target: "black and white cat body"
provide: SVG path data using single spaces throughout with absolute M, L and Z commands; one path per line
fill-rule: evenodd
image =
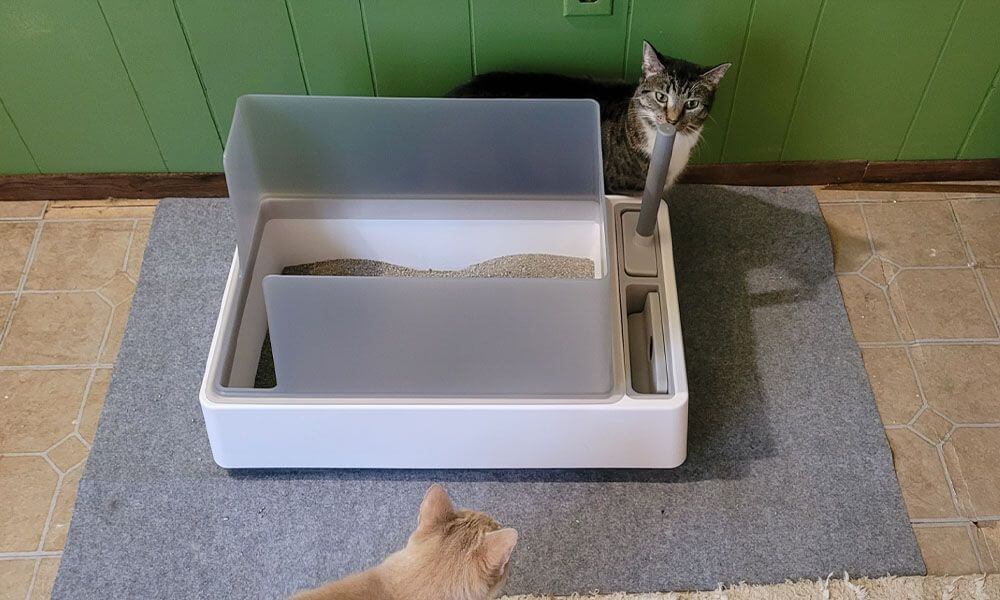
M 638 85 L 624 82 L 606 82 L 554 74 L 495 72 L 479 75 L 447 94 L 454 97 L 531 98 L 592 98 L 600 104 L 605 183 L 606 191 L 618 193 L 633 193 L 643 188 L 657 123 L 669 123 L 678 128 L 666 184 L 669 188 L 687 165 L 691 152 L 699 140 L 703 124 L 708 115 L 719 82 L 731 64 L 727 62 L 713 68 L 703 67 L 681 60 L 662 56 L 647 42 L 643 44 L 642 77 Z

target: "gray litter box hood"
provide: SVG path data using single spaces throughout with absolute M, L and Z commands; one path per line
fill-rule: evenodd
M 603 200 L 603 173 L 598 103 L 589 100 L 429 99 L 248 95 L 239 97 L 224 154 L 224 165 L 241 257 L 249 257 L 262 202 L 270 198 L 318 197 L 336 198 L 573 199 Z

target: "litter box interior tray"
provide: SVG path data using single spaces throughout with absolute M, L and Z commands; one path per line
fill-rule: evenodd
M 546 218 L 551 206 L 544 200 L 533 202 L 535 219 L 439 219 L 433 210 L 436 201 L 411 200 L 399 205 L 408 210 L 387 213 L 401 218 L 365 218 L 361 207 L 379 203 L 367 200 L 295 199 L 275 206 L 255 246 L 255 264 L 246 276 L 235 320 L 224 327 L 231 335 L 232 358 L 220 372 L 217 389 L 222 396 L 290 398 L 312 395 L 348 402 L 350 398 L 426 401 L 439 397 L 462 398 L 519 397 L 526 401 L 566 397 L 599 401 L 612 393 L 615 320 L 600 207 L 596 202 L 574 202 L 557 210 L 563 219 Z M 437 275 L 478 263 L 505 265 L 502 257 L 575 265 L 574 279 L 561 277 L 557 268 L 552 277 L 472 277 L 452 278 L 426 275 L 429 268 Z M 413 277 L 286 275 L 287 267 L 320 261 L 360 259 L 405 266 L 417 271 Z M 253 386 L 268 343 L 277 385 L 268 390 Z M 322 205 L 333 218 L 292 218 L 311 202 Z M 480 201 L 478 216 L 487 217 L 487 203 Z M 590 272 L 581 277 L 580 264 L 587 264 Z M 417 213 L 436 217 L 416 220 Z

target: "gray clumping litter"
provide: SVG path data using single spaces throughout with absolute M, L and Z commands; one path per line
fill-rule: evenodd
M 286 267 L 283 271 L 284 275 L 353 276 L 417 277 L 464 278 L 470 277 L 493 278 L 540 278 L 585 279 L 594 277 L 595 265 L 591 259 L 549 254 L 514 254 L 500 257 L 474 264 L 460 270 L 421 270 L 376 260 L 351 258 L 329 260 Z
M 474 264 L 460 270 L 421 270 L 376 260 L 351 258 L 330 260 L 289 266 L 282 270 L 282 275 L 335 276 L 427 277 L 444 278 L 541 278 L 584 279 L 593 278 L 595 274 L 595 265 L 592 259 L 540 253 L 528 253 L 503 256 Z M 264 340 L 254 384 L 254 388 L 273 388 L 276 384 L 273 357 L 269 334 Z

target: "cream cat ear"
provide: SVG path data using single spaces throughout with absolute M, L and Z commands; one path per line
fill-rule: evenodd
M 732 65 L 732 63 L 723 63 L 709 70 L 701 75 L 701 79 L 705 80 L 714 86 L 718 86 L 722 78 Z
M 418 529 L 432 528 L 450 519 L 454 513 L 454 509 L 450 499 L 442 486 L 438 484 L 434 484 L 427 491 L 421 504 L 418 515 Z
M 513 551 L 518 539 L 518 534 L 516 530 L 512 528 L 506 528 L 487 533 L 484 540 L 484 546 L 485 560 L 490 567 L 498 571 L 503 569 L 507 564 Z
M 642 65 L 643 77 L 646 78 L 664 72 L 664 66 L 660 60 L 657 52 L 648 41 L 643 41 L 643 54 Z

